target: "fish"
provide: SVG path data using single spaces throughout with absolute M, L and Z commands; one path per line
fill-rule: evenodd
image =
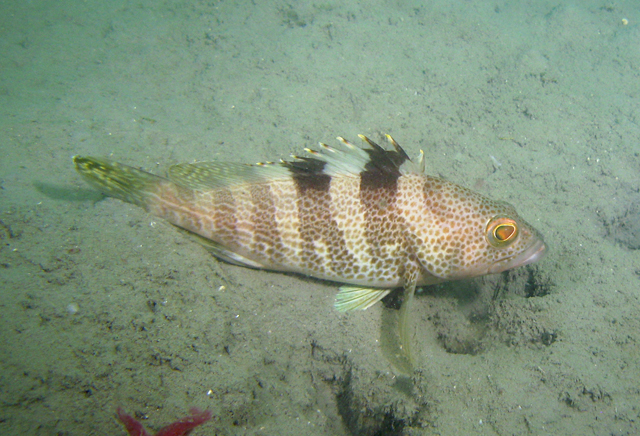
M 398 287 L 404 290 L 399 340 L 408 348 L 407 315 L 416 287 L 498 273 L 538 261 L 544 256 L 547 246 L 539 232 L 518 215 L 514 207 L 504 201 L 497 201 L 442 178 L 426 174 L 424 152 L 415 163 L 389 134 L 386 138 L 393 148 L 387 149 L 363 135 L 359 135 L 364 145 L 359 147 L 339 136 L 337 148 L 320 142 L 318 150 L 306 148 L 307 156 L 292 155 L 290 160 L 252 164 L 217 162 L 197 162 L 172 165 L 165 178 L 106 158 L 73 156 L 75 167 L 85 180 L 105 194 L 142 207 L 152 214 L 205 239 L 214 256 L 229 263 L 251 268 L 297 273 L 342 284 L 334 302 L 335 309 L 343 312 L 368 309 Z

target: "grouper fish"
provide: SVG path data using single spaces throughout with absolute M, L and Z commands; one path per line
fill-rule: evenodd
M 340 146 L 336 148 L 320 143 L 319 150 L 305 149 L 309 156 L 292 156 L 293 160 L 253 164 L 210 162 L 185 163 L 171 166 L 165 178 L 103 158 L 74 156 L 75 167 L 88 182 L 106 194 L 143 207 L 149 212 L 208 240 L 208 247 L 215 256 L 233 264 L 254 268 L 298 273 L 343 284 L 335 300 L 335 308 L 340 311 L 367 309 L 396 288 L 404 288 L 404 295 L 400 318 L 399 340 L 408 348 L 407 311 L 417 286 L 496 273 L 532 263 L 543 257 L 546 246 L 540 234 L 519 216 L 510 204 L 494 200 L 443 179 L 425 174 L 424 152 L 414 163 L 392 137 L 386 136 L 393 149 L 387 150 L 361 134 L 364 146 L 358 147 L 339 136 Z

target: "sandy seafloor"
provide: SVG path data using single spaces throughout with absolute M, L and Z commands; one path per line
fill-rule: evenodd
M 187 414 L 190 407 L 211 409 L 215 418 L 192 435 L 628 435 L 640 433 L 640 105 L 640 14 L 635 1 L 374 1 L 370 2 L 94 1 L 2 1 L 0 9 L 0 433 L 28 435 L 125 435 L 114 414 L 118 405 L 139 417 L 152 432 Z M 75 173 L 70 158 L 75 154 L 102 155 L 161 174 L 173 163 L 200 160 L 248 162 L 275 160 L 340 135 L 356 141 L 359 132 L 379 141 L 388 132 L 413 156 L 425 150 L 428 171 L 515 205 L 520 214 L 544 234 L 550 250 L 541 263 L 509 273 L 423 289 L 414 304 L 416 372 L 403 376 L 386 360 L 380 341 L 392 309 L 379 304 L 364 312 L 341 314 L 333 309 L 336 284 L 233 266 L 219 262 L 189 236 L 136 207 L 95 193 Z

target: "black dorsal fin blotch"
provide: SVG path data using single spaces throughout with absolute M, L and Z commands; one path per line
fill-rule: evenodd
M 409 156 L 408 156 L 404 150 L 390 135 L 386 135 L 388 141 L 391 143 L 395 150 L 398 154 L 403 160 L 402 162 L 410 160 Z
M 282 161 L 281 164 L 290 170 L 293 176 L 300 175 L 304 175 L 306 176 L 318 174 L 322 174 L 326 165 L 326 162 L 313 158 L 294 156 L 296 160 L 292 161 Z
M 359 137 L 371 147 L 363 150 L 369 155 L 369 162 L 365 165 L 364 170 L 361 174 L 362 186 L 366 189 L 375 189 L 385 187 L 394 189 L 401 174 L 400 168 L 406 161 L 410 161 L 409 157 L 399 145 L 393 139 L 388 136 L 388 138 L 394 147 L 394 150 L 387 150 L 383 148 L 375 142 L 363 135 Z
M 364 135 L 360 135 L 361 139 L 372 147 L 364 150 L 369 156 L 369 161 L 365 166 L 365 171 L 377 173 L 382 177 L 386 176 L 396 178 L 400 176 L 400 168 L 405 162 L 411 160 L 408 156 L 395 140 L 389 139 L 395 150 L 386 150 L 376 143 Z
M 363 135 L 359 135 L 360 138 L 372 147 L 372 149 L 376 150 L 377 151 L 383 152 L 386 150 L 385 149 L 369 138 Z
M 306 190 L 311 188 L 323 190 L 327 188 L 327 184 L 332 176 L 360 176 L 363 189 L 393 188 L 402 174 L 401 168 L 405 162 L 411 162 L 409 157 L 393 138 L 387 135 L 387 140 L 393 145 L 393 149 L 387 150 L 374 141 L 363 135 L 358 135 L 369 147 L 357 148 L 342 137 L 337 138 L 347 147 L 346 151 L 335 149 L 321 143 L 321 150 L 304 149 L 313 157 L 303 157 L 292 155 L 294 161 L 281 161 L 280 165 L 287 169 L 299 188 Z
M 313 158 L 301 157 L 295 156 L 295 161 L 284 161 L 280 163 L 289 170 L 299 192 L 303 194 L 310 189 L 318 191 L 328 191 L 330 185 L 331 177 L 324 172 L 326 162 Z

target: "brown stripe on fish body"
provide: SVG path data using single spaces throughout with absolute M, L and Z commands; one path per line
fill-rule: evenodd
M 229 188 L 220 188 L 212 191 L 208 193 L 210 206 L 207 210 L 212 218 L 211 224 L 208 228 L 203 230 L 208 234 L 201 234 L 211 240 L 215 240 L 225 245 L 229 242 L 237 240 L 237 216 L 235 199 Z M 207 199 L 205 199 L 203 193 L 202 203 L 207 205 Z
M 204 215 L 196 201 L 196 194 L 191 190 L 185 189 L 169 181 L 164 181 L 157 185 L 155 190 L 150 194 L 146 205 L 148 210 L 155 215 L 165 219 L 176 226 L 186 229 L 195 233 L 200 233 L 203 227 L 203 221 Z
M 262 254 L 265 264 L 274 269 L 295 269 L 300 253 L 299 247 L 302 243 L 299 232 L 299 219 L 296 201 L 297 197 L 296 185 L 293 180 L 280 180 L 251 186 L 251 193 L 253 204 L 253 213 L 252 220 L 254 224 L 254 235 L 251 253 Z
M 204 192 L 193 191 L 193 200 L 190 204 L 193 209 L 192 214 L 196 216 L 199 222 L 199 228 L 192 231 L 206 238 L 220 243 L 224 245 L 236 239 L 236 220 L 235 201 L 230 190 L 225 188 Z
M 270 263 L 273 253 L 277 238 L 275 225 L 273 196 L 267 184 L 246 184 L 229 186 L 228 190 L 233 199 L 235 228 L 231 239 L 223 240 L 217 235 L 212 235 L 211 239 L 219 242 L 230 250 L 250 259 L 255 260 L 266 265 Z
M 279 180 L 272 182 L 234 186 L 229 189 L 234 204 L 233 215 L 234 230 L 230 239 L 223 239 L 215 234 L 210 239 L 217 240 L 231 250 L 243 256 L 261 263 L 264 267 L 277 270 L 296 270 L 296 264 L 295 260 L 299 255 L 300 238 L 298 232 L 298 215 L 295 200 L 297 196 L 295 185 L 292 180 Z
M 147 209 L 156 215 L 165 219 L 175 225 L 207 238 L 224 244 L 237 238 L 236 233 L 236 208 L 233 193 L 228 189 L 221 189 L 205 192 L 201 192 L 183 188 L 171 182 L 165 182 L 158 185 L 156 189 L 147 201 Z
M 152 212 L 179 226 L 219 243 L 231 251 L 258 262 L 269 268 L 290 270 L 291 259 L 299 254 L 295 247 L 300 245 L 297 227 L 297 214 L 295 202 L 297 196 L 294 181 L 280 181 L 270 183 L 238 185 L 203 192 L 184 189 L 172 183 L 166 183 L 153 196 L 149 206 Z M 282 239 L 283 234 L 286 240 Z
M 340 273 L 337 277 L 353 283 L 367 284 L 371 285 L 370 281 L 364 274 L 370 270 L 372 256 L 367 242 L 365 220 L 365 215 L 360 198 L 360 182 L 357 178 L 349 177 L 333 177 L 329 192 L 331 199 L 331 210 L 334 222 L 339 230 L 337 234 L 340 236 L 340 240 L 334 242 L 331 263 L 332 270 Z
M 484 235 L 476 230 L 474 223 L 481 219 L 476 210 L 478 195 L 464 188 L 446 181 L 441 181 L 435 184 L 441 189 L 432 191 L 433 199 L 431 206 L 437 214 L 437 224 L 433 229 L 431 239 L 431 249 L 432 269 L 435 274 L 442 277 L 451 277 L 461 268 L 464 254 L 467 249 L 467 244 L 478 238 L 483 239 Z
M 343 266 L 349 261 L 349 253 L 344 240 L 343 232 L 336 221 L 333 212 L 333 200 L 330 192 L 333 181 L 332 177 L 316 169 L 312 172 L 308 171 L 301 171 L 290 167 L 296 187 L 297 195 L 296 202 L 299 219 L 299 233 L 301 241 L 301 257 L 299 265 L 302 270 L 324 278 L 344 278 Z
M 401 176 L 399 171 L 395 165 L 389 165 L 382 168 L 372 165 L 366 167 L 361 174 L 360 189 L 360 199 L 365 215 L 365 227 L 367 243 L 372 257 L 370 268 L 366 273 L 383 281 L 392 281 L 397 280 L 403 275 L 406 258 L 406 245 L 403 230 L 403 221 L 396 206 L 398 185 L 398 180 Z
M 213 234 L 206 237 L 220 243 L 232 251 L 245 255 L 251 249 L 253 242 L 253 235 L 254 231 L 251 217 L 253 208 L 251 194 L 246 186 L 233 185 L 228 187 L 213 191 L 214 201 L 213 209 L 217 206 L 222 206 L 222 209 L 231 213 L 232 217 L 226 217 L 222 216 L 222 210 L 219 215 L 216 212 L 216 219 L 214 226 Z M 224 232 L 220 235 L 215 232 L 225 225 L 229 228 L 233 227 L 233 232 Z M 229 239 L 222 239 L 223 233 L 230 237 Z M 215 200 L 220 200 L 221 204 L 216 204 Z
M 435 277 L 445 278 L 451 276 L 460 267 L 461 251 L 465 250 L 467 242 L 474 238 L 475 228 L 470 226 L 466 215 L 476 216 L 470 208 L 469 200 L 479 196 L 471 191 L 444 180 L 430 176 L 422 176 L 413 180 L 405 179 L 406 187 L 401 195 L 403 207 L 403 214 L 408 225 L 408 232 L 411 236 L 420 263 L 427 269 L 423 272 L 422 283 L 427 284 L 443 281 Z M 410 190 L 419 193 L 411 198 Z M 484 238 L 481 233 L 478 238 Z
M 442 281 L 425 269 L 425 259 L 433 256 L 431 252 L 432 235 L 439 218 L 433 207 L 433 199 L 434 193 L 442 189 L 441 179 L 417 174 L 407 174 L 398 179 L 396 204 L 404 229 L 404 249 L 409 255 L 418 259 L 421 268 L 419 272 L 418 283 L 424 285 L 438 283 Z
M 275 213 L 275 225 L 278 235 L 272 259 L 274 263 L 273 268 L 290 270 L 298 268 L 301 257 L 301 253 L 303 242 L 299 232 L 300 220 L 297 201 L 298 195 L 296 184 L 292 178 L 288 180 L 277 180 L 269 183 L 274 203 Z
M 324 254 L 322 249 L 318 250 L 318 243 L 323 243 L 323 229 L 330 226 L 329 222 L 333 219 L 330 210 L 331 199 L 328 192 L 330 187 L 331 177 L 323 173 L 315 174 L 301 174 L 293 171 L 293 179 L 296 184 L 297 196 L 296 200 L 300 223 L 299 232 L 302 241 L 300 267 L 316 274 L 323 275 L 328 273 Z
M 274 258 L 274 253 L 279 240 L 279 234 L 276 221 L 276 209 L 274 196 L 270 184 L 266 183 L 252 184 L 248 186 L 251 204 L 249 217 L 252 227 L 252 239 L 250 248 L 250 252 L 262 258 L 270 260 Z

